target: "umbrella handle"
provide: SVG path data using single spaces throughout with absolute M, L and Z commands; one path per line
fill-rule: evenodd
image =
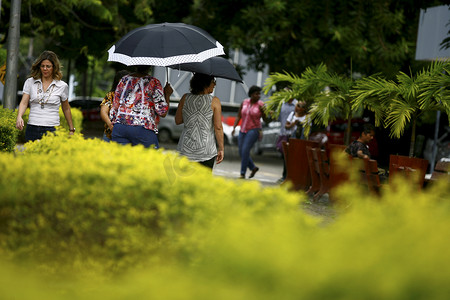
M 169 78 L 169 69 L 170 68 L 166 67 L 166 83 L 169 83 L 170 85 Z

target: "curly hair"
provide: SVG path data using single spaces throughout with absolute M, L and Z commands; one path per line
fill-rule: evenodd
M 203 90 L 207 87 L 213 82 L 214 78 L 214 76 L 204 74 L 200 73 L 195 73 L 191 79 L 190 81 L 190 85 L 191 93 L 197 95 L 203 92 Z
M 42 61 L 47 60 L 48 60 L 52 63 L 53 67 L 52 72 L 52 78 L 54 79 L 61 80 L 62 78 L 62 74 L 61 72 L 62 66 L 57 56 L 54 52 L 47 50 L 45 50 L 45 51 L 41 53 L 39 57 L 36 59 L 31 68 L 30 76 L 34 78 L 34 79 L 38 79 L 42 78 L 42 74 L 40 68 Z
M 254 86 L 256 85 L 252 86 L 251 86 L 248 92 L 248 96 L 251 97 L 252 94 L 256 92 L 261 92 L 262 89 L 258 86 Z

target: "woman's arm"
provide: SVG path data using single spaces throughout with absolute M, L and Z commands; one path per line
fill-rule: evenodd
M 270 116 L 266 115 L 266 108 L 263 104 L 261 107 L 260 105 L 260 109 L 262 116 L 263 120 L 265 123 L 269 123 L 273 120 L 272 119 Z
M 100 115 L 102 120 L 104 121 L 111 130 L 113 129 L 113 125 L 109 117 L 110 107 L 107 105 L 101 105 Z
M 70 135 L 73 135 L 75 131 L 72 120 L 72 117 L 70 105 L 68 100 L 66 98 L 66 100 L 61 102 L 61 107 L 69 127 Z
M 295 117 L 294 119 L 294 114 L 291 112 L 287 118 L 285 126 L 286 129 L 290 129 L 296 125 L 298 124 L 297 120 L 294 121 Z
M 30 98 L 30 95 L 25 93 L 24 93 L 21 100 L 20 105 L 19 103 L 18 114 L 16 120 L 16 128 L 20 130 L 22 130 L 24 126 L 23 115 L 25 112 L 28 106 Z
M 175 121 L 176 125 L 179 125 L 183 123 L 183 117 L 182 112 L 185 100 L 186 95 L 187 94 L 183 95 L 178 105 L 175 117 Z
M 213 120 L 216 139 L 218 146 L 216 163 L 218 164 L 222 162 L 224 158 L 224 138 L 223 134 L 222 117 L 220 99 L 216 97 L 214 97 L 212 101 L 213 116 Z
M 171 87 L 170 83 L 167 82 L 164 88 L 164 96 L 167 104 L 171 103 L 170 102 L 170 97 L 173 92 L 173 88 Z
M 238 111 L 237 117 L 236 117 L 232 132 L 232 136 L 234 136 L 235 129 L 237 125 L 238 125 L 241 119 L 241 113 L 243 104 L 241 103 L 240 107 Z

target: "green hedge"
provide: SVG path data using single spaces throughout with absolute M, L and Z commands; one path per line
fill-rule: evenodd
M 77 132 L 81 132 L 82 130 L 83 115 L 80 109 L 71 107 L 72 120 L 73 124 L 77 131 Z M 25 134 L 26 126 L 28 121 L 29 113 L 29 109 L 27 109 L 24 114 L 23 118 L 25 125 L 22 131 L 19 132 L 19 137 L 18 141 L 22 144 L 25 140 Z M 61 108 L 59 110 L 60 122 L 60 126 L 67 130 L 68 132 L 69 128 L 69 127 L 66 120 Z M 17 117 L 17 109 L 16 112 L 15 116 Z M 14 118 L 14 125 L 15 123 L 16 122 Z
M 19 131 L 15 128 L 16 122 L 16 115 L 17 115 L 14 111 L 1 107 L 0 108 L 0 151 L 13 152 L 15 147 Z
M 357 187 L 343 187 L 339 193 L 348 200 L 333 206 L 338 216 L 327 220 L 307 214 L 300 208 L 309 205 L 301 195 L 278 188 L 264 188 L 254 181 L 230 180 L 212 175 L 209 170 L 167 151 L 124 146 L 93 139 L 85 140 L 79 134 L 68 138 L 66 134 L 60 133 L 25 145 L 25 151 L 16 154 L 0 153 L 0 280 L 0 293 L 4 298 L 34 299 L 293 299 L 446 299 L 449 293 L 450 264 L 447 236 L 450 229 L 449 185 L 442 180 L 425 192 L 412 191 L 410 185 L 402 183 L 385 191 L 381 199 L 372 199 Z

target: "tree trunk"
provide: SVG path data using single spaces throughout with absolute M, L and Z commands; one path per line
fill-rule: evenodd
M 344 136 L 344 141 L 345 145 L 349 145 L 351 141 L 352 125 L 351 127 L 352 121 L 352 114 L 350 113 L 348 117 L 347 123 L 347 127 Z
M 414 155 L 415 138 L 416 124 L 416 118 L 414 117 L 412 121 L 412 127 L 411 140 L 410 144 L 409 157 L 413 157 Z

